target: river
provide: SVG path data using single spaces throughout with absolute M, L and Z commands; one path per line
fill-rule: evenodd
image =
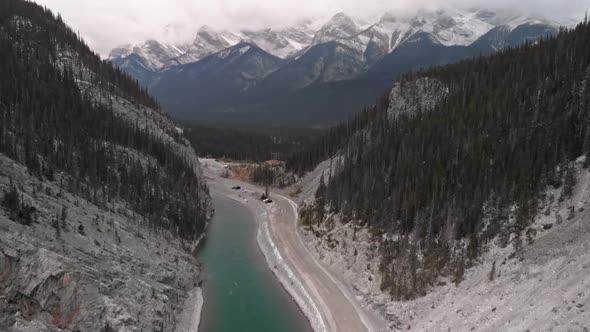
M 205 280 L 203 287 L 205 300 L 199 332 L 232 332 L 236 331 L 277 332 L 301 332 L 312 331 L 309 322 L 290 296 L 282 287 L 271 271 L 258 247 L 256 239 L 257 226 L 253 215 L 247 208 L 238 202 L 213 194 L 216 213 L 209 227 L 206 240 L 198 255 L 203 265 Z

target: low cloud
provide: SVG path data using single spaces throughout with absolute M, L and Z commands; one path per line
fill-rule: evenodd
M 444 0 L 285 0 L 158 0 L 104 0 L 98 1 L 76 0 L 37 0 L 38 3 L 60 13 L 68 24 L 81 33 L 88 43 L 104 57 L 113 47 L 126 43 L 134 44 L 150 38 L 171 42 L 188 42 L 192 40 L 198 28 L 205 24 L 222 29 L 253 29 L 267 27 L 280 27 L 292 24 L 304 18 L 311 17 L 326 19 L 338 12 L 344 12 L 362 19 L 374 18 L 386 11 L 406 13 L 422 8 L 459 7 L 463 8 L 510 9 L 518 10 L 524 14 L 541 16 L 558 20 L 573 19 L 580 20 L 590 7 L 590 0 Z

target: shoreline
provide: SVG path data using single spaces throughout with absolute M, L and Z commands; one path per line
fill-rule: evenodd
M 299 219 L 298 204 L 294 200 L 282 195 L 278 195 L 289 203 L 293 209 L 295 213 L 295 231 L 298 238 L 301 242 L 303 246 L 310 256 L 314 258 L 314 260 L 319 267 L 325 272 L 336 285 L 357 311 L 362 322 L 369 332 L 374 332 L 376 331 L 366 314 L 365 310 L 353 299 L 354 294 L 350 293 L 349 289 L 344 285 L 342 281 L 332 275 L 332 273 L 318 261 L 316 257 L 311 251 L 303 239 L 297 225 Z
M 185 301 L 183 308 L 179 316 L 177 331 L 182 332 L 197 332 L 199 331 L 204 301 L 203 290 L 201 286 L 202 279 L 200 276 L 198 285 L 187 292 L 188 297 Z M 206 238 L 206 231 L 212 218 L 211 216 L 207 222 L 204 233 L 195 241 L 190 253 L 195 257 Z M 200 274 L 202 274 L 202 270 L 200 270 Z
M 285 290 L 289 293 L 308 319 L 313 330 L 317 332 L 324 332 L 328 331 L 321 314 L 318 308 L 302 283 L 296 276 L 283 259 L 270 233 L 270 223 L 267 215 L 264 221 L 259 225 L 257 233 L 257 240 L 259 248 L 265 257 L 270 269 L 277 278 Z M 273 269 L 272 265 L 273 261 L 277 263 Z
M 268 268 L 278 280 L 283 288 L 295 302 L 309 322 L 312 329 L 316 332 L 326 332 L 328 331 L 319 310 L 303 284 L 284 260 L 270 233 L 270 223 L 267 211 L 259 211 L 254 207 L 248 204 L 238 197 L 235 197 L 231 192 L 227 192 L 211 186 L 211 189 L 221 196 L 239 203 L 246 207 L 252 214 L 257 224 L 256 237 L 258 248 L 263 255 L 267 264 Z
M 188 292 L 189 296 L 185 302 L 184 308 L 180 316 L 179 325 L 177 330 L 181 332 L 198 332 L 200 325 L 202 311 L 204 304 L 203 290 L 199 287 L 195 287 Z

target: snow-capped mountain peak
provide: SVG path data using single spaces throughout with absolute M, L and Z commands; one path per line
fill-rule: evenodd
M 205 25 L 199 29 L 193 42 L 184 53 L 176 58 L 174 62 L 169 65 L 179 64 L 183 64 L 195 62 L 211 54 L 215 53 L 232 46 L 238 43 L 241 39 L 240 37 L 226 32 L 218 32 L 209 26 Z
M 109 61 L 117 58 L 123 58 L 129 56 L 133 51 L 133 46 L 130 44 L 124 44 L 112 49 L 108 57 Z
M 248 41 L 256 45 L 267 52 L 281 58 L 289 58 L 306 47 L 312 42 L 313 36 L 313 32 L 306 26 L 302 24 L 297 26 L 277 30 L 271 29 L 264 29 L 255 31 L 247 30 L 243 30 L 242 34 L 246 37 Z
M 312 44 L 316 45 L 319 44 L 332 41 L 349 39 L 357 36 L 362 30 L 359 24 L 358 24 L 349 16 L 344 13 L 338 13 L 331 18 L 317 33 L 314 38 Z
M 120 46 L 112 50 L 109 56 L 109 60 L 115 60 L 125 58 L 132 54 L 135 54 L 143 59 L 145 66 L 152 70 L 156 70 L 161 68 L 172 59 L 176 58 L 186 51 L 185 47 L 168 44 L 163 44 L 153 39 L 149 39 L 142 44 L 134 45 L 136 46 L 126 45 Z
M 414 18 L 411 23 L 411 28 L 421 32 L 426 32 L 431 34 L 442 44 L 447 46 L 456 45 L 469 45 L 495 26 L 479 18 L 476 12 L 465 12 L 445 10 L 438 10 L 436 11 L 421 11 Z
M 179 56 L 185 52 L 182 46 L 177 46 L 170 44 L 163 44 L 155 40 L 151 39 L 134 47 L 133 48 L 131 53 L 136 54 L 144 60 L 145 65 L 148 69 L 156 71 L 163 67 L 173 59 Z

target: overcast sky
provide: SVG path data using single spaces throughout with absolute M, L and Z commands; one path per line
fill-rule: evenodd
M 36 2 L 62 14 L 63 18 L 74 30 L 79 31 L 92 48 L 105 57 L 114 46 L 126 43 L 134 44 L 150 38 L 171 42 L 187 42 L 193 39 L 198 28 L 205 23 L 216 28 L 236 29 L 286 26 L 306 17 L 326 18 L 338 12 L 345 12 L 353 16 L 367 19 L 385 11 L 412 11 L 419 7 L 439 7 L 443 6 L 466 7 L 476 7 L 493 6 L 516 9 L 527 14 L 563 19 L 567 17 L 581 19 L 590 7 L 590 0 L 351 0 L 158 0 L 35 0 Z

